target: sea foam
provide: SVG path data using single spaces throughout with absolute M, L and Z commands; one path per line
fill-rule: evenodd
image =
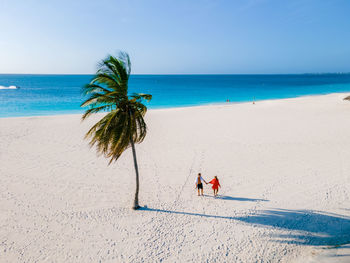
M 1 86 L 0 84 L 0 90 L 14 89 L 18 89 L 18 87 L 16 86 L 11 86 L 5 87 L 7 86 Z

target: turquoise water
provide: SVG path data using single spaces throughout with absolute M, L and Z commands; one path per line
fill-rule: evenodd
M 304 74 L 302 75 L 132 75 L 129 84 L 130 92 L 138 92 L 149 93 L 153 95 L 153 99 L 148 105 L 150 109 L 200 105 L 214 103 L 223 103 L 228 99 L 232 102 L 239 102 L 252 101 L 255 96 L 256 100 L 287 98 L 309 95 L 324 94 L 336 92 L 350 92 L 350 74 Z M 0 75 L 0 87 L 19 86 L 20 89 L 0 89 L 0 117 L 32 116 L 79 113 L 84 111 L 79 107 L 84 98 L 80 94 L 81 87 L 90 81 L 92 75 Z

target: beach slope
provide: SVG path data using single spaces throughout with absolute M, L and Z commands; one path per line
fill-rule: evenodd
M 329 248 L 334 249 L 350 243 L 350 103 L 343 100 L 345 94 L 326 95 L 250 103 L 218 105 L 148 111 L 146 118 L 149 129 L 146 140 L 136 147 L 141 179 L 140 204 L 145 207 L 138 212 L 131 209 L 135 186 L 135 177 L 131 152 L 127 151 L 117 162 L 107 167 L 108 160 L 98 156 L 83 138 L 87 130 L 101 115 L 81 124 L 80 115 L 70 115 L 0 119 L 0 262 L 161 262 L 312 262 Z M 204 197 L 197 197 L 195 187 L 195 177 L 199 171 L 207 181 L 218 175 L 221 186 L 218 198 L 213 198 L 210 186 L 204 185 Z

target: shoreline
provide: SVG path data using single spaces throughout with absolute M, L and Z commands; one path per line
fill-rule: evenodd
M 147 112 L 155 111 L 178 110 L 206 107 L 227 106 L 246 104 L 252 104 L 253 101 L 232 101 L 228 102 L 225 102 L 209 103 L 197 105 L 185 106 L 174 106 L 162 108 L 148 108 Z M 294 97 L 282 98 L 277 98 L 267 99 L 255 100 L 255 103 L 259 102 L 262 103 L 278 101 L 284 101 L 294 99 L 313 97 L 318 97 L 336 95 L 344 95 L 344 98 L 350 94 L 350 90 L 349 92 L 335 92 L 323 94 L 317 94 L 303 95 Z M 0 119 L 26 118 L 44 117 L 61 116 L 81 115 L 85 112 L 83 111 L 80 113 L 61 113 L 55 114 L 39 115 L 17 116 L 1 117 L 0 115 Z M 105 114 L 103 113 L 98 113 L 101 114 Z

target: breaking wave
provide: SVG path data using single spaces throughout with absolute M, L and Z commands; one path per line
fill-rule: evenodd
M 11 90 L 14 89 L 19 89 L 19 87 L 15 86 L 11 86 L 5 87 L 7 86 L 1 86 L 0 84 L 0 90 L 4 90 L 11 89 Z

